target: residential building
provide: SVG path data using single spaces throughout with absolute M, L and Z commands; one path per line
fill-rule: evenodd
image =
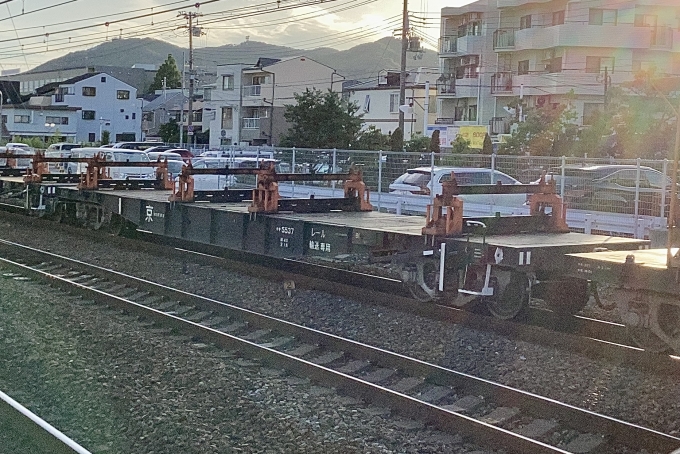
M 181 89 L 176 90 L 171 90 L 161 91 L 149 97 L 140 98 L 140 101 L 143 113 L 142 124 L 143 139 L 146 137 L 158 137 L 160 126 L 173 120 L 180 123 L 180 114 L 183 104 L 188 104 L 186 95 L 183 95 Z
M 80 113 L 77 108 L 68 106 L 52 106 L 49 97 L 33 97 L 27 103 L 4 105 L 2 109 L 2 138 L 9 140 L 13 137 L 40 137 L 44 142 L 56 137 L 60 141 L 75 141 L 76 131 Z
M 452 129 L 468 124 L 487 125 L 492 136 L 508 132 L 512 116 L 504 109 L 511 99 L 520 97 L 527 106 L 568 104 L 578 115 L 577 124 L 587 126 L 593 113 L 604 107 L 606 89 L 633 79 L 636 72 L 653 68 L 660 75 L 680 75 L 680 33 L 678 22 L 680 11 L 677 0 L 633 0 L 623 3 L 617 0 L 481 0 L 461 7 L 442 8 L 439 50 L 441 76 L 437 85 L 437 125 L 447 125 Z M 449 138 L 456 137 L 449 131 Z
M 223 145 L 241 144 L 260 145 L 278 145 L 280 137 L 288 131 L 288 125 L 284 117 L 285 105 L 295 103 L 295 93 L 302 93 L 308 88 L 324 91 L 335 88 L 339 89 L 342 77 L 329 67 L 303 56 L 284 59 L 260 58 L 255 65 L 243 64 L 230 64 L 217 66 L 216 84 L 206 88 L 204 94 L 204 112 L 203 129 L 210 128 L 210 147 L 217 147 Z
M 105 73 L 95 73 L 82 75 L 57 84 L 57 86 L 45 87 L 44 91 L 50 90 L 52 106 L 65 106 L 79 108 L 81 116 L 77 124 L 76 141 L 90 143 L 100 141 L 104 130 L 109 131 L 111 141 L 135 141 L 141 139 L 141 104 L 136 97 L 137 89 Z
M 374 126 L 384 134 L 390 134 L 398 127 L 400 107 L 400 71 L 381 71 L 376 79 L 366 82 L 343 86 L 343 93 L 350 102 L 356 103 L 359 107 L 357 115 L 361 114 L 364 121 L 364 127 Z M 404 112 L 404 140 L 409 140 L 415 134 L 424 135 L 426 125 L 434 122 L 436 115 L 435 90 L 439 72 L 437 68 L 418 68 L 407 73 Z M 427 119 L 425 112 L 426 106 L 428 110 Z
M 103 65 L 96 65 L 81 67 L 75 67 L 52 70 L 47 70 L 37 71 L 33 70 L 9 76 L 7 78 L 18 83 L 20 95 L 29 95 L 35 93 L 36 90 L 48 84 L 63 82 L 76 77 L 82 76 L 86 74 L 93 74 L 102 72 L 114 77 L 119 80 L 133 86 L 140 92 L 145 92 L 153 81 L 156 73 L 156 69 L 155 65 L 145 65 L 142 64 L 131 67 L 126 67 Z

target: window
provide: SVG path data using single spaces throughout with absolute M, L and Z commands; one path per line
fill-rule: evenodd
M 525 15 L 520 18 L 520 29 L 524 29 L 531 28 L 531 15 Z
M 557 11 L 553 12 L 552 17 L 552 26 L 561 25 L 565 23 L 565 12 L 566 11 L 562 10 L 561 11 Z
M 100 80 L 101 80 L 101 83 L 106 83 L 107 79 L 105 76 L 102 76 Z
M 592 125 L 603 108 L 603 104 L 595 103 L 584 103 L 583 114 L 583 122 L 582 120 L 583 125 Z
M 96 96 L 96 87 L 82 87 L 82 95 L 85 96 L 91 97 Z
M 399 111 L 399 96 L 401 96 L 397 93 L 394 93 L 390 94 L 390 104 L 389 108 L 390 108 L 389 112 L 392 113 L 398 113 Z
M 224 107 L 222 108 L 221 119 L 221 129 L 232 129 L 233 127 L 233 112 L 232 108 L 228 107 Z
M 617 10 L 607 9 L 599 9 L 591 8 L 589 11 L 589 25 L 617 25 Z
M 363 110 L 366 114 L 367 113 L 370 111 L 370 95 L 366 94 L 363 106 Z
M 550 59 L 548 64 L 546 64 L 546 71 L 549 73 L 557 73 L 562 71 L 562 57 L 555 57 L 557 58 Z
M 7 115 L 2 115 L 2 116 L 1 120 L 0 120 L 2 124 L 6 124 L 7 122 Z
M 126 90 L 117 90 L 117 99 L 120 100 L 129 100 L 130 98 L 130 91 Z
M 14 123 L 30 123 L 30 115 L 14 115 Z
M 634 72 L 647 71 L 651 71 L 656 69 L 656 65 L 654 62 L 637 60 L 633 60 L 632 63 L 632 71 Z
M 91 142 L 95 142 L 96 139 L 95 134 L 96 133 L 89 133 L 88 136 L 88 141 Z
M 635 14 L 634 25 L 636 27 L 657 27 L 657 15 L 649 15 Z
M 129 115 L 125 115 L 125 120 L 129 120 Z
M 264 76 L 253 76 L 252 81 L 252 85 L 262 85 L 266 83 L 266 77 Z
M 467 115 L 467 121 L 476 121 L 477 119 L 477 107 L 478 106 L 474 105 L 472 106 L 468 106 Z
M 82 113 L 82 119 L 85 120 L 94 120 L 95 118 L 95 111 L 89 110 L 83 110 Z
M 518 75 L 528 74 L 529 72 L 529 60 L 518 61 Z
M 234 76 L 232 75 L 225 75 L 223 76 L 222 77 L 222 89 L 225 90 L 234 90 Z
M 131 115 L 133 120 L 136 119 L 136 113 L 132 113 Z
M 68 125 L 69 123 L 69 119 L 70 118 L 66 117 L 46 116 L 46 118 L 45 122 L 48 123 L 58 125 Z
M 598 74 L 604 71 L 606 67 L 609 73 L 613 72 L 614 66 L 614 57 L 604 57 L 586 56 L 586 73 L 596 73 Z

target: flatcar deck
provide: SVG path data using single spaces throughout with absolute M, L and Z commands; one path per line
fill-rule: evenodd
M 633 264 L 638 267 L 652 269 L 661 269 L 665 270 L 667 267 L 667 249 L 649 249 L 634 251 L 608 251 L 571 254 L 571 256 L 584 260 L 592 261 L 593 263 L 612 264 L 624 265 L 628 259 L 630 263 L 630 257 L 633 257 Z M 679 250 L 675 249 L 672 251 L 675 253 Z

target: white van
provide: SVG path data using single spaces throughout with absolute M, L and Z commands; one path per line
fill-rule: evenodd
M 72 149 L 72 157 L 93 157 L 98 154 L 102 155 L 106 161 L 117 162 L 129 162 L 150 163 L 149 158 L 145 152 L 136 150 L 119 149 L 94 147 Z M 155 171 L 153 167 L 117 167 L 113 166 L 108 168 L 110 177 L 115 180 L 144 180 L 155 179 Z M 70 163 L 75 169 L 74 173 L 84 173 L 87 168 L 87 163 Z
M 10 152 L 17 156 L 27 156 L 22 158 L 17 157 L 16 162 L 15 168 L 23 169 L 31 167 L 32 161 L 32 157 L 35 153 L 35 149 L 25 144 L 21 143 L 10 143 L 5 144 L 6 152 Z
M 49 145 L 45 152 L 45 158 L 70 158 L 72 155 L 72 150 L 83 146 L 81 144 L 61 142 Z M 73 166 L 69 166 L 69 163 L 52 163 L 48 163 L 48 173 L 71 173 L 75 170 Z

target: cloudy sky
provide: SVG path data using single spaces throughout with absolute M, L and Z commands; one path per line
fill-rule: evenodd
M 0 72 L 17 68 L 22 71 L 69 52 L 85 49 L 114 38 L 148 37 L 168 41 L 181 46 L 188 46 L 187 22 L 179 13 L 199 13 L 197 20 L 203 34 L 193 40 L 196 48 L 240 43 L 247 39 L 302 49 L 329 47 L 343 50 L 358 44 L 393 35 L 401 25 L 403 0 L 204 0 L 197 9 L 196 2 L 172 0 L 0 0 Z M 441 7 L 466 5 L 471 0 L 409 0 L 410 24 L 426 45 L 435 48 L 438 36 Z

